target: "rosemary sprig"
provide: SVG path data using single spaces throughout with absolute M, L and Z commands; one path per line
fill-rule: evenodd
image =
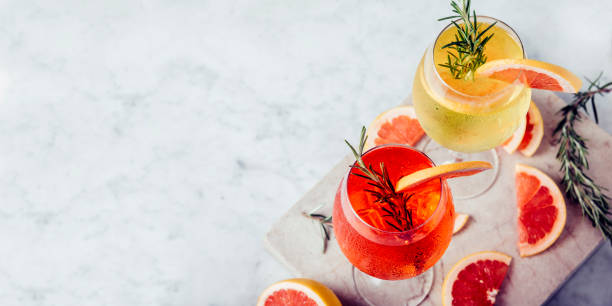
M 594 97 L 612 92 L 612 81 L 603 85 L 599 85 L 602 73 L 593 81 L 586 79 L 590 84 L 587 91 L 574 94 L 574 100 L 558 112 L 563 116 L 552 134 L 559 135 L 556 140 L 560 145 L 556 158 L 561 162 L 560 170 L 563 174 L 562 183 L 569 198 L 579 203 L 583 214 L 589 218 L 593 226 L 599 229 L 604 237 L 612 241 L 612 215 L 609 202 L 611 198 L 604 194 L 605 188 L 595 183 L 585 172 L 589 167 L 588 158 L 588 148 L 586 144 L 587 139 L 579 135 L 575 128 L 575 123 L 581 121 L 583 115 L 580 110 L 588 113 L 587 107 L 590 103 L 596 122 L 599 122 Z
M 316 220 L 320 225 L 321 232 L 323 241 L 323 247 L 322 251 L 325 255 L 328 245 L 329 240 L 330 242 L 331 236 L 332 220 L 332 216 L 326 216 L 322 214 L 317 213 L 318 210 L 324 206 L 320 204 L 320 206 L 314 209 L 310 213 L 303 212 L 303 215 L 312 219 Z
M 485 36 L 485 33 L 491 29 L 497 22 L 494 22 L 480 32 L 475 9 L 471 15 L 470 12 L 471 0 L 460 0 L 461 6 L 455 0 L 451 0 L 451 5 L 453 9 L 454 15 L 438 19 L 440 21 L 451 19 L 456 19 L 463 21 L 460 26 L 456 20 L 451 21 L 457 30 L 455 36 L 455 40 L 441 47 L 441 49 L 448 48 L 447 55 L 447 63 L 438 65 L 448 68 L 455 79 L 469 79 L 474 80 L 475 71 L 488 60 L 484 52 L 485 46 L 494 34 Z
M 408 195 L 404 193 L 397 193 L 386 169 L 384 163 L 379 163 L 379 171 L 376 171 L 371 164 L 366 166 L 362 158 L 365 144 L 367 139 L 366 133 L 366 128 L 362 127 L 358 152 L 346 139 L 345 142 L 350 148 L 356 159 L 356 163 L 350 167 L 360 170 L 361 173 L 353 172 L 350 174 L 366 179 L 369 186 L 373 188 L 364 190 L 375 196 L 375 203 L 379 203 L 381 209 L 385 212 L 382 216 L 385 223 L 399 231 L 405 231 L 413 228 L 412 210 L 408 209 L 406 204 L 412 196 L 412 194 Z

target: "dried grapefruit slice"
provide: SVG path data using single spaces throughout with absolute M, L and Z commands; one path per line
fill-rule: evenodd
M 340 306 L 341 304 L 333 291 L 317 281 L 301 278 L 291 279 L 278 282 L 273 284 L 264 290 L 257 301 L 257 306 L 291 306 L 295 305 L 322 306 Z
M 580 89 L 582 82 L 578 77 L 566 69 L 556 65 L 544 62 L 528 59 L 502 59 L 490 61 L 478 68 L 477 74 L 508 82 L 513 82 L 519 77 L 531 88 L 572 93 L 576 93 Z
M 443 178 L 447 179 L 462 176 L 470 176 L 488 169 L 492 169 L 493 167 L 489 162 L 481 161 L 466 161 L 468 162 L 463 162 L 448 164 L 422 169 L 400 178 L 395 187 L 397 192 L 410 188 L 436 178 Z
M 517 164 L 515 170 L 516 189 L 518 212 L 518 228 L 519 238 L 518 242 L 519 254 L 523 257 L 534 255 L 539 253 L 545 250 L 555 242 L 562 232 L 566 221 L 566 208 L 564 199 L 556 183 L 547 175 L 536 168 L 521 164 Z
M 507 153 L 511 154 L 515 152 L 520 145 L 526 130 L 527 121 L 524 118 L 520 120 L 519 126 L 517 129 L 510 138 L 508 138 L 503 144 L 502 142 L 502 147 Z
M 368 149 L 380 145 L 392 143 L 401 144 L 412 146 L 418 143 L 425 133 L 421 126 L 416 118 L 416 114 L 413 106 L 408 105 L 404 105 L 393 108 L 382 113 L 374 119 L 367 130 L 367 138 L 365 148 Z
M 467 222 L 469 218 L 469 215 L 461 213 L 457 213 L 454 221 L 453 234 L 454 234 L 460 231 L 464 227 Z
M 524 155 L 528 157 L 532 156 L 537 150 L 542 140 L 544 133 L 544 128 L 543 119 L 541 114 L 535 103 L 532 100 L 526 117 L 526 126 L 525 131 L 520 144 L 517 149 L 520 152 Z
M 443 305 L 451 305 L 455 306 L 466 305 L 493 305 L 495 300 L 509 267 L 512 258 L 508 255 L 499 252 L 491 251 L 485 251 L 472 254 L 463 258 L 453 266 L 444 279 L 442 290 L 442 299 Z

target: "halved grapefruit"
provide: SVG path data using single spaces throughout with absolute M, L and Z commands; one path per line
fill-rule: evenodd
M 480 75 L 508 82 L 513 82 L 519 78 L 530 88 L 575 93 L 580 89 L 582 82 L 577 76 L 564 68 L 553 64 L 529 59 L 502 59 L 490 61 L 479 67 L 476 73 Z
M 469 215 L 461 213 L 457 213 L 454 221 L 453 234 L 454 234 L 460 231 L 464 227 L 467 222 L 469 218 Z
M 526 129 L 526 123 L 527 121 L 523 118 L 522 118 L 519 123 L 519 127 L 517 129 L 510 138 L 508 138 L 503 144 L 502 142 L 502 147 L 507 153 L 511 154 L 515 152 L 520 145 Z
M 544 125 L 542 116 L 538 108 L 532 100 L 526 117 L 526 126 L 525 131 L 520 144 L 517 149 L 520 152 L 524 155 L 528 157 L 532 156 L 537 150 L 542 140 L 544 133 Z
M 367 138 L 365 146 L 366 150 L 375 146 L 392 143 L 413 146 L 419 142 L 425 133 L 418 121 L 413 106 L 408 105 L 404 105 L 393 108 L 382 113 L 374 119 L 367 130 Z
M 466 161 L 468 162 L 463 162 L 441 165 L 433 167 L 421 169 L 403 177 L 396 183 L 396 191 L 399 192 L 436 178 L 442 178 L 446 179 L 463 176 L 469 176 L 493 168 L 493 167 L 489 162 L 481 161 Z
M 443 305 L 451 305 L 455 306 L 466 305 L 493 305 L 502 283 L 506 275 L 512 258 L 508 255 L 499 252 L 491 251 L 473 253 L 465 257 L 453 266 L 444 279 L 442 290 L 442 299 Z
M 295 306 L 299 305 L 318 306 L 340 306 L 341 304 L 339 300 L 333 292 L 333 291 L 317 281 L 301 278 L 291 279 L 278 282 L 273 284 L 264 290 L 257 301 L 257 306 Z
M 562 232 L 566 221 L 566 208 L 564 199 L 562 194 L 555 182 L 547 175 L 536 168 L 521 164 L 517 164 L 515 170 L 516 189 L 518 212 L 518 230 L 519 236 L 518 243 L 519 253 L 521 257 L 531 256 L 539 253 L 545 250 L 555 242 Z

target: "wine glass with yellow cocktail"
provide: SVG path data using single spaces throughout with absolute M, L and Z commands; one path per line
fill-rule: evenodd
M 425 153 L 437 163 L 448 163 L 467 160 L 482 160 L 491 162 L 497 168 L 498 156 L 494 148 L 507 140 L 524 121 L 531 99 L 531 89 L 523 84 L 522 73 L 517 73 L 514 80 L 500 80 L 480 75 L 476 72 L 477 68 L 469 65 L 504 59 L 524 59 L 525 55 L 521 41 L 515 31 L 503 22 L 490 17 L 468 15 L 466 19 L 459 18 L 444 28 L 426 51 L 417 69 L 413 85 L 412 98 L 418 120 L 431 140 L 424 149 Z M 457 199 L 474 197 L 488 189 L 497 175 L 496 171 L 491 171 L 486 179 L 482 177 L 474 177 L 457 180 L 454 190 L 459 191 L 454 195 Z M 476 55 L 464 54 L 465 50 L 453 45 L 458 39 L 458 27 L 472 35 L 472 39 L 481 44 Z M 477 62 L 469 62 L 471 58 L 475 58 Z

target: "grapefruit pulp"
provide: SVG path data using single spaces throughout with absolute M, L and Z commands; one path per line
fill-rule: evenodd
M 517 150 L 527 157 L 532 156 L 537 150 L 542 140 L 544 133 L 544 125 L 542 116 L 535 103 L 531 101 L 525 120 L 522 120 L 519 127 L 510 138 L 507 139 L 502 145 L 503 149 L 508 153 L 511 154 Z
M 483 65 L 479 67 L 476 73 L 483 76 L 507 82 L 513 82 L 519 78 L 526 86 L 531 88 L 572 93 L 576 93 L 580 88 L 582 84 L 580 78 L 564 68 L 553 64 L 529 59 L 500 59 L 487 62 Z
M 425 133 L 421 126 L 416 118 L 416 114 L 412 105 L 402 105 L 386 111 L 377 116 L 367 129 L 367 138 L 365 146 L 366 150 L 379 145 L 394 143 L 395 144 L 403 144 L 413 146 L 419 142 Z
M 300 278 L 290 279 L 278 282 L 273 284 L 264 290 L 257 301 L 257 306 L 296 306 L 300 305 L 309 306 L 340 306 L 341 304 L 339 300 L 331 290 L 322 284 L 313 280 Z
M 532 156 L 535 153 L 541 142 L 544 134 L 544 128 L 543 119 L 541 114 L 535 103 L 532 100 L 526 117 L 526 128 L 520 144 L 517 149 L 520 152 L 524 155 L 528 157 Z
M 520 120 L 519 126 L 515 132 L 502 144 L 503 149 L 508 153 L 511 154 L 515 152 L 521 143 L 523 137 L 525 133 L 527 122 L 527 121 L 523 119 L 524 120 Z
M 555 182 L 549 176 L 537 169 L 523 164 L 517 164 L 515 170 L 516 190 L 518 213 L 518 232 L 519 236 L 518 241 L 519 254 L 523 257 L 535 255 L 545 250 L 553 244 L 560 235 L 565 225 L 566 219 L 566 208 L 564 198 Z
M 455 306 L 468 305 L 493 305 L 499 292 L 502 283 L 507 273 L 512 258 L 505 254 L 499 252 L 489 251 L 471 254 L 465 257 L 453 266 L 444 279 L 442 290 L 442 299 L 443 305 L 451 305 Z

